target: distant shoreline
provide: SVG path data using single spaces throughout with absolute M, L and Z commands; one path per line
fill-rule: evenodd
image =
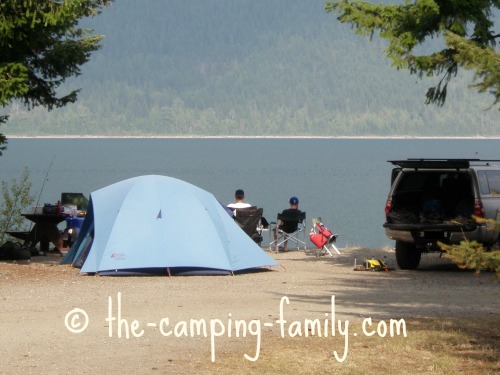
M 14 135 L 10 136 L 6 135 L 8 139 L 382 139 L 404 139 L 455 139 L 459 140 L 464 139 L 476 140 L 500 139 L 500 136 L 181 136 L 108 136 L 86 135 L 82 136 L 72 135 L 57 136 L 59 135 L 37 136 L 30 136 Z

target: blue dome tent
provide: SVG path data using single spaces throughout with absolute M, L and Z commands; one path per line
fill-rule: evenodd
M 148 175 L 131 178 L 111 185 L 91 193 L 88 210 L 79 237 L 61 262 L 81 268 L 81 273 L 96 273 L 100 275 L 172 274 L 196 273 L 201 274 L 225 274 L 257 267 L 277 265 L 276 261 L 266 253 L 245 234 L 211 193 L 186 182 L 170 177 L 155 175 Z

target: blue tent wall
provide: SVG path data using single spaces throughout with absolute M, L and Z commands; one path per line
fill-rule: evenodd
M 212 194 L 186 182 L 165 176 L 150 175 L 137 177 L 122 181 L 92 193 L 90 197 L 89 210 L 78 239 L 61 263 L 70 263 L 81 268 L 81 272 L 108 272 L 115 274 L 120 270 L 127 273 L 136 270 L 180 269 L 236 271 L 256 267 L 278 264 L 247 236 L 228 214 Z

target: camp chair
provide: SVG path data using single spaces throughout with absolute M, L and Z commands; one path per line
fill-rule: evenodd
M 306 250 L 305 233 L 305 224 L 306 212 L 300 212 L 299 214 L 287 215 L 280 213 L 278 213 L 276 222 L 271 222 L 269 232 L 272 237 L 276 231 L 277 236 L 275 241 L 274 238 L 270 238 L 270 251 L 274 246 L 277 250 L 283 244 L 288 241 L 288 243 L 293 242 L 297 247 L 298 251 L 302 245 Z M 280 221 L 283 225 L 279 226 Z M 299 238 L 303 235 L 303 239 Z
M 260 246 L 263 240 L 262 236 L 262 232 L 265 228 L 267 223 L 263 217 L 263 209 L 255 207 L 250 207 L 244 208 L 235 209 L 233 217 L 235 221 L 243 230 L 250 237 Z
M 331 256 L 334 256 L 330 250 L 335 251 L 340 256 L 340 252 L 334 244 L 339 234 L 335 234 L 325 227 L 320 217 L 312 219 L 312 224 L 313 226 L 309 234 L 310 239 L 313 244 L 315 244 L 319 251 L 316 255 L 317 256 L 327 253 Z

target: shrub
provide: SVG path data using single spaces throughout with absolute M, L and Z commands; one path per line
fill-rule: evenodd
M 0 244 L 4 243 L 7 235 L 6 232 L 13 230 L 25 230 L 27 224 L 21 215 L 23 211 L 25 211 L 33 204 L 34 198 L 31 194 L 31 189 L 32 185 L 29 179 L 29 170 L 25 167 L 18 182 L 14 177 L 11 181 L 10 184 L 2 180 L 2 193 L 3 201 L 0 206 Z
M 477 273 L 481 272 L 482 270 L 495 271 L 497 276 L 500 276 L 500 250 L 487 251 L 482 244 L 472 241 L 465 240 L 456 245 L 451 245 L 439 243 L 441 250 L 445 251 L 444 257 L 450 259 L 460 267 L 468 269 L 473 269 Z

